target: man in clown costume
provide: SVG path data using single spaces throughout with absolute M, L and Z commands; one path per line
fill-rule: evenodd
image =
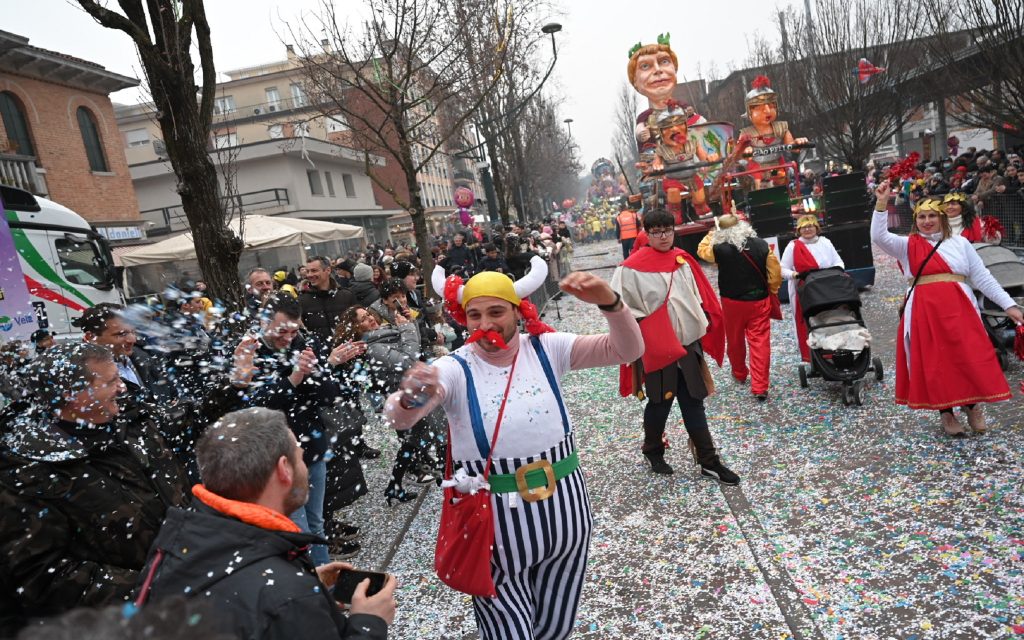
M 571 370 L 632 362 L 642 354 L 643 342 L 638 325 L 609 284 L 591 273 L 572 273 L 560 282 L 561 290 L 599 308 L 610 326 L 607 334 L 581 336 L 557 332 L 539 320 L 536 308 L 526 298 L 546 280 L 547 268 L 544 260 L 534 257 L 528 274 L 515 283 L 506 275 L 488 271 L 474 276 L 463 286 L 457 275 L 445 281 L 443 272 L 435 269 L 433 280 L 435 291 L 444 291 L 447 310 L 472 333 L 466 345 L 431 365 L 418 365 L 405 376 L 400 389 L 388 399 L 385 413 L 398 429 L 406 428 L 438 405 L 444 409 L 450 422 L 451 455 L 458 470 L 450 482 L 460 493 L 469 493 L 484 485 L 482 475 L 490 452 L 492 462 L 488 479 L 495 534 L 490 566 L 496 598 L 473 596 L 477 623 L 483 640 L 561 639 L 571 634 L 584 579 L 592 527 L 590 503 L 576 448 L 574 431 L 563 400 L 559 379 Z M 497 440 L 490 449 L 499 412 L 502 416 Z M 527 482 L 517 483 L 517 471 Z M 520 320 L 528 334 L 519 333 Z M 543 471 L 526 474 L 524 469 Z

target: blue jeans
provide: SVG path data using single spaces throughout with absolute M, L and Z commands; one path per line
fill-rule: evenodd
M 309 479 L 309 496 L 305 505 L 290 515 L 290 519 L 307 532 L 323 537 L 325 536 L 323 510 L 326 485 L 326 462 L 322 459 L 308 465 Z M 326 545 L 313 545 L 311 551 L 311 559 L 317 567 L 331 562 Z

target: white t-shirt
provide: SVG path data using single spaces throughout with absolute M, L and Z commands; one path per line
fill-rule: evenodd
M 528 336 L 520 335 L 520 349 L 499 435 L 493 455 L 493 459 L 530 457 L 552 448 L 564 439 L 565 433 L 558 403 Z M 465 375 L 461 365 L 452 356 L 444 356 L 433 363 L 438 369 L 440 383 L 445 392 L 443 407 L 449 420 L 452 434 L 452 458 L 461 461 L 483 460 L 474 435 L 471 422 Z M 475 349 L 468 344 L 453 352 L 463 357 L 471 369 L 489 446 L 508 379 L 509 367 L 494 367 L 473 353 Z M 571 351 L 577 335 L 564 333 L 545 333 L 540 338 L 557 381 L 570 370 Z

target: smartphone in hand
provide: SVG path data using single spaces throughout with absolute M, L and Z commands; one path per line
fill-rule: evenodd
M 336 601 L 345 604 L 351 604 L 354 592 L 359 583 L 366 579 L 370 580 L 366 593 L 367 596 L 371 596 L 381 591 L 387 582 L 388 574 L 377 572 L 354 570 L 346 570 L 340 572 L 336 582 L 332 589 L 332 593 Z

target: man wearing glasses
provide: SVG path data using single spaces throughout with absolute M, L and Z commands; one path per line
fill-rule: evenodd
M 107 347 L 113 354 L 119 374 L 131 396 L 151 404 L 166 405 L 175 403 L 179 398 L 161 363 L 136 345 L 137 338 L 134 328 L 121 317 L 124 309 L 121 305 L 103 303 L 86 310 L 75 324 L 83 331 L 86 342 Z
M 611 287 L 621 295 L 622 301 L 639 321 L 645 340 L 645 356 L 624 368 L 622 392 L 648 401 L 644 411 L 644 440 L 642 450 L 654 473 L 668 475 L 674 471 L 665 460 L 665 426 L 674 401 L 678 402 L 690 442 L 690 448 L 702 476 L 727 485 L 737 485 L 741 479 L 721 462 L 707 423 L 704 401 L 715 389 L 703 354 L 708 353 L 721 365 L 724 354 L 725 338 L 721 304 L 697 261 L 685 251 L 674 247 L 674 216 L 659 208 L 644 215 L 643 223 L 649 243 L 635 252 L 615 271 Z

